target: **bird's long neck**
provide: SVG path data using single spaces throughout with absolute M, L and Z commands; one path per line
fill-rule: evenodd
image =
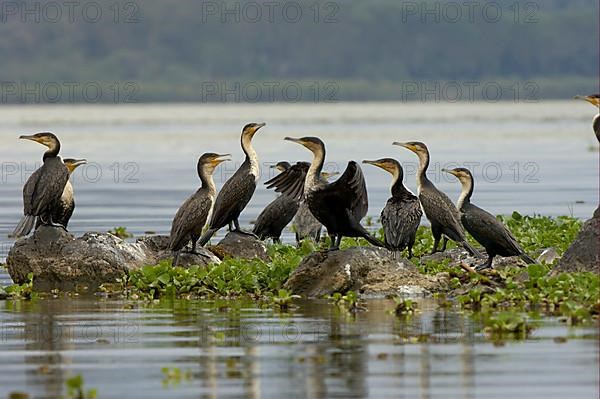
M 252 138 L 250 135 L 242 135 L 241 142 L 241 146 L 246 156 L 246 160 L 245 161 L 249 163 L 251 172 L 258 179 L 259 171 L 259 163 L 257 154 L 253 147 L 251 142 Z
M 391 192 L 393 197 L 405 197 L 407 193 L 408 194 L 410 193 L 403 183 L 403 175 L 400 174 L 399 170 L 396 169 L 392 174 L 393 178 L 391 188 Z
M 60 142 L 56 141 L 57 142 L 54 142 L 52 146 L 44 153 L 43 158 L 44 162 L 47 158 L 52 158 L 57 157 L 60 151 L 61 146 Z
M 457 203 L 457 207 L 460 211 L 465 204 L 469 204 L 471 197 L 473 193 L 474 185 L 473 179 L 471 178 L 467 180 L 461 180 L 462 189 Z
M 430 161 L 430 157 L 428 152 L 419 155 L 419 167 L 417 173 L 417 182 L 419 193 L 422 186 L 430 182 L 426 174 Z
M 198 172 L 201 182 L 201 187 L 207 189 L 208 189 L 210 195 L 214 197 L 216 194 L 216 188 L 213 177 L 214 168 L 208 171 L 207 168 L 202 168 L 199 164 L 198 168 Z
M 326 153 L 325 148 L 321 146 L 319 149 L 313 151 L 313 159 L 311 165 L 308 170 L 305 182 L 305 191 L 309 191 L 313 187 L 323 182 L 321 175 L 324 163 Z

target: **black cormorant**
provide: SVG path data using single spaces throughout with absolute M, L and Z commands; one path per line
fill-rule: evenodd
M 323 181 L 321 174 L 323 167 L 326 153 L 324 143 L 317 137 L 307 137 L 296 139 L 287 137 L 285 140 L 301 144 L 313 153 L 313 160 L 305 178 L 304 185 L 298 183 L 297 177 L 293 175 L 292 169 L 280 174 L 281 178 L 276 185 L 277 190 L 298 199 L 304 197 L 313 215 L 327 228 L 331 241 L 331 250 L 339 249 L 340 244 L 343 236 L 354 237 L 363 237 L 373 245 L 384 247 L 386 245 L 374 237 L 360 224 L 360 220 L 365 216 L 368 210 L 368 198 L 365 181 L 359 165 L 355 161 L 350 161 L 345 171 L 338 180 L 330 184 Z
M 578 99 L 582 99 L 590 103 L 596 107 L 599 111 L 593 120 L 593 129 L 596 136 L 600 143 L 600 94 L 595 94 L 593 95 L 583 96 L 579 96 L 579 95 L 574 98 Z
M 445 251 L 448 238 L 463 246 L 470 254 L 482 258 L 481 253 L 470 245 L 466 240 L 463 228 L 460 221 L 459 213 L 455 206 L 446 194 L 437 189 L 433 183 L 429 180 L 426 174 L 430 160 L 429 152 L 425 144 L 421 142 L 413 142 L 401 143 L 395 142 L 394 145 L 401 146 L 410 150 L 418 156 L 420 163 L 417 175 L 417 186 L 419 199 L 428 220 L 430 221 L 434 242 L 432 253 L 437 252 L 440 239 L 443 237 L 442 247 L 441 252 Z
M 389 198 L 381 214 L 381 222 L 384 230 L 385 242 L 389 249 L 396 253 L 408 248 L 409 259 L 413 256 L 412 249 L 415 242 L 416 234 L 421 221 L 422 213 L 421 206 L 418 198 L 404 186 L 403 181 L 404 172 L 402 167 L 399 162 L 394 159 L 388 158 L 385 158 L 373 161 L 365 160 L 363 163 L 374 165 L 390 173 L 393 177 L 391 188 L 392 197 Z
M 59 202 L 53 207 L 52 214 L 52 220 L 57 223 L 61 224 L 66 229 L 75 209 L 74 192 L 71 182 L 68 180 L 65 186 Z M 87 160 L 83 159 L 77 159 L 67 158 L 63 160 L 63 162 L 67 168 L 70 177 L 76 168 L 87 163 Z M 42 223 L 41 218 L 38 217 L 36 223 L 36 230 Z
M 475 205 L 471 204 L 470 200 L 473 193 L 474 185 L 474 180 L 470 170 L 463 168 L 456 168 L 451 170 L 441 169 L 457 177 L 462 185 L 462 189 L 457 206 L 460 212 L 462 222 L 465 228 L 486 250 L 488 257 L 487 262 L 477 267 L 477 271 L 492 267 L 493 258 L 497 255 L 504 256 L 519 256 L 526 262 L 530 264 L 535 263 L 521 248 L 512 233 L 495 217 L 491 214 Z
M 289 224 L 296 214 L 298 210 L 299 204 L 298 200 L 289 196 L 282 194 L 266 206 L 264 210 L 260 213 L 254 226 L 253 233 L 263 240 L 270 238 L 275 242 L 279 244 L 283 229 Z M 289 162 L 280 162 L 271 167 L 278 169 L 280 172 L 284 172 L 292 167 Z
M 30 176 L 23 188 L 24 216 L 15 229 L 13 233 L 13 237 L 20 237 L 29 234 L 34 225 L 36 217 L 40 217 L 42 224 L 58 227 L 64 227 L 53 219 L 52 211 L 56 205 L 60 200 L 69 177 L 68 169 L 58 155 L 61 147 L 60 141 L 54 134 L 46 132 L 32 135 L 22 135 L 19 139 L 33 140 L 49 148 L 43 155 L 43 165 Z
M 260 175 L 260 167 L 257 155 L 251 143 L 252 139 L 258 130 L 266 125 L 263 123 L 250 123 L 243 128 L 241 136 L 241 146 L 246 156 L 245 160 L 240 167 L 231 178 L 226 181 L 217 196 L 208 229 L 202 236 L 200 240 L 200 245 L 204 246 L 216 232 L 221 228 L 228 225 L 230 231 L 234 231 L 250 235 L 254 234 L 240 229 L 238 218 L 243 210 L 251 199 L 256 188 L 256 182 Z
M 170 241 L 169 248 L 174 254 L 173 266 L 177 266 L 180 252 L 191 240 L 192 245 L 191 253 L 196 253 L 196 242 L 202 234 L 203 229 L 214 204 L 216 193 L 216 189 L 213 177 L 214 170 L 221 163 L 228 160 L 229 154 L 221 155 L 213 153 L 205 153 L 198 159 L 197 170 L 201 183 L 201 187 L 181 205 L 173 220 L 170 235 Z
M 320 241 L 322 225 L 314 216 L 310 210 L 305 200 L 301 200 L 300 203 L 299 208 L 293 221 L 293 226 L 297 245 L 300 246 L 302 241 L 307 238 L 312 239 L 316 244 Z M 339 174 L 335 172 L 322 172 L 321 175 L 325 184 L 330 177 Z

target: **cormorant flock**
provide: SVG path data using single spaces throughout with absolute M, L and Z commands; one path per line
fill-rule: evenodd
M 430 153 L 425 143 L 416 141 L 392 143 L 412 151 L 419 159 L 417 178 L 417 197 L 403 185 L 404 172 L 401 164 L 395 159 L 364 160 L 363 163 L 381 168 L 392 175 L 391 195 L 380 216 L 384 232 L 384 243 L 374 236 L 360 223 L 368 211 L 368 196 L 365 179 L 358 163 L 350 160 L 340 178 L 330 184 L 331 174 L 323 171 L 326 153 L 325 143 L 317 137 L 285 138 L 285 140 L 303 146 L 313 154 L 311 163 L 301 161 L 292 165 L 285 160 L 273 166 L 281 173 L 265 183 L 267 187 L 281 194 L 260 213 L 252 232 L 241 230 L 238 219 L 255 192 L 260 173 L 258 157 L 252 145 L 252 139 L 265 123 L 249 123 L 242 129 L 241 146 L 246 157 L 244 162 L 218 193 L 213 178 L 214 169 L 221 163 L 228 160 L 229 154 L 204 153 L 198 160 L 197 172 L 201 182 L 201 187 L 181 205 L 172 222 L 169 246 L 174 255 L 173 265 L 178 265 L 179 253 L 191 244 L 190 252 L 195 253 L 198 239 L 200 246 L 205 246 L 217 231 L 226 226 L 231 231 L 279 242 L 283 229 L 293 220 L 298 245 L 304 239 L 320 240 L 322 226 L 326 229 L 330 239 L 330 250 L 338 250 L 343 237 L 362 237 L 374 246 L 386 248 L 396 256 L 406 248 L 410 258 L 423 212 L 429 221 L 434 239 L 432 253 L 437 252 L 441 239 L 441 251 L 445 251 L 448 238 L 477 258 L 483 258 L 482 254 L 466 240 L 465 230 L 486 250 L 487 261 L 477 267 L 478 271 L 491 267 L 494 256 L 518 256 L 528 263 L 535 263 L 523 250 L 507 227 L 491 214 L 471 203 L 474 187 L 474 179 L 469 169 L 457 168 L 443 171 L 456 177 L 463 187 L 456 205 L 428 179 L 426 172 L 430 161 Z M 85 159 L 61 159 L 59 155 L 61 144 L 54 134 L 46 132 L 32 135 L 24 135 L 19 138 L 34 141 L 47 147 L 42 166 L 31 175 L 23 187 L 24 215 L 12 234 L 16 238 L 28 235 L 35 226 L 47 225 L 66 229 L 75 207 L 73 191 L 69 176 L 77 167 L 86 163 Z M 585 100 L 600 109 L 600 94 L 574 97 Z M 593 121 L 593 129 L 600 143 L 600 111 Z

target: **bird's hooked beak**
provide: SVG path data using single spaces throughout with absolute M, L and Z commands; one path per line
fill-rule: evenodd
M 253 136 L 259 130 L 263 127 L 266 126 L 266 123 L 262 122 L 264 123 L 257 123 L 253 128 L 251 132 Z
M 31 135 L 22 135 L 18 138 L 20 139 L 34 141 L 43 145 L 49 148 L 53 146 L 53 142 L 49 137 L 42 135 L 38 134 L 35 134 Z
M 399 142 L 394 142 L 393 145 L 400 146 L 410 150 L 411 151 L 415 153 L 417 153 L 417 148 L 415 145 L 407 143 Z
M 591 96 L 586 96 L 578 95 L 573 97 L 576 99 L 584 100 L 590 103 L 595 106 L 600 107 L 600 99 L 599 97 Z
M 302 144 L 303 146 L 303 141 L 300 139 L 298 139 L 290 137 L 285 137 L 284 140 L 286 141 L 290 141 L 298 144 Z
M 362 163 L 364 164 L 368 164 L 380 167 L 380 162 L 375 160 L 363 160 Z
M 65 162 L 65 164 L 70 173 L 71 173 L 78 167 L 82 165 L 87 164 L 87 160 L 85 159 L 76 159 L 78 160 L 74 160 L 71 162 Z
M 211 161 L 211 164 L 216 167 L 217 166 L 222 162 L 231 161 L 231 154 L 223 154 L 215 156 Z
M 321 174 L 324 179 L 328 180 L 333 177 L 339 175 L 340 173 L 336 171 L 332 171 L 334 172 L 322 172 Z
M 380 168 L 386 171 L 389 171 L 389 169 L 385 163 L 378 160 L 363 160 L 362 163 L 365 164 L 369 164 Z
M 442 167 L 441 171 L 444 172 L 451 174 L 457 177 L 458 177 L 458 173 L 456 171 L 443 168 Z

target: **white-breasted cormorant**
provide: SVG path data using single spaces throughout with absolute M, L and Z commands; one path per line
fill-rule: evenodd
M 298 211 L 299 201 L 296 199 L 286 195 L 281 195 L 267 205 L 257 218 L 253 231 L 262 241 L 270 237 L 274 242 L 279 243 L 283 229 L 290 223 Z M 288 162 L 279 162 L 272 167 L 283 173 L 293 166 Z
M 52 213 L 52 220 L 56 223 L 61 224 L 66 229 L 75 209 L 74 192 L 73 185 L 68 179 L 63 191 L 63 192 L 59 201 L 53 208 Z M 87 163 L 87 160 L 81 159 L 65 158 L 63 162 L 67 168 L 70 177 L 76 168 Z M 38 217 L 36 223 L 36 230 L 42 223 L 41 218 Z
M 486 250 L 488 257 L 487 261 L 475 269 L 482 270 L 491 267 L 493 259 L 496 255 L 505 256 L 519 256 L 526 262 L 531 264 L 536 262 L 522 250 L 515 238 L 505 225 L 498 220 L 493 215 L 471 203 L 470 200 L 473 193 L 474 185 L 474 180 L 470 170 L 463 168 L 457 168 L 450 170 L 442 169 L 442 171 L 449 173 L 457 177 L 461 183 L 462 189 L 457 206 L 459 210 L 462 222 L 465 228 Z
M 173 266 L 177 266 L 180 252 L 191 240 L 192 245 L 190 253 L 196 253 L 196 243 L 201 235 L 209 215 L 213 207 L 216 195 L 216 187 L 213 178 L 214 171 L 219 164 L 228 160 L 229 154 L 221 155 L 213 153 L 205 153 L 198 159 L 197 170 L 201 183 L 201 187 L 181 205 L 173 220 L 170 235 L 170 241 L 169 248 L 174 254 Z
M 421 142 L 414 142 L 400 143 L 396 142 L 392 144 L 406 148 L 415 153 L 418 157 L 420 162 L 416 180 L 417 180 L 418 196 L 427 218 L 430 221 L 434 242 L 432 253 L 438 252 L 439 242 L 443 235 L 442 247 L 441 252 L 445 251 L 448 238 L 459 244 L 471 254 L 478 257 L 482 257 L 481 253 L 467 242 L 460 220 L 459 212 L 448 196 L 436 188 L 434 184 L 429 180 L 426 174 L 430 160 L 430 156 L 427 146 Z
M 595 95 L 580 96 L 580 95 L 574 97 L 577 99 L 582 99 L 586 101 L 595 106 L 598 110 L 598 114 L 594 117 L 593 122 L 593 129 L 598 141 L 600 142 L 600 94 L 593 94 Z
M 34 225 L 36 217 L 40 217 L 42 225 L 51 225 L 57 227 L 64 227 L 53 219 L 52 212 L 57 203 L 59 202 L 69 177 L 69 173 L 67 168 L 59 156 L 61 145 L 57 137 L 51 133 L 45 132 L 32 135 L 21 135 L 20 139 L 32 140 L 49 148 L 43 155 L 43 165 L 30 176 L 23 188 L 24 215 L 23 217 L 13 232 L 13 237 L 20 237 L 29 234 Z
M 313 153 L 313 160 L 306 174 L 303 187 L 298 184 L 298 179 L 291 175 L 291 169 L 281 174 L 280 182 L 276 186 L 278 191 L 298 199 L 304 197 L 313 215 L 327 228 L 331 241 L 331 250 L 339 249 L 340 244 L 343 236 L 352 237 L 363 237 L 373 245 L 385 247 L 384 243 L 372 236 L 360 223 L 368 210 L 368 198 L 365 181 L 359 165 L 355 161 L 350 161 L 345 171 L 339 179 L 332 183 L 324 182 L 321 175 L 326 153 L 324 143 L 317 137 L 307 137 L 296 139 L 287 137 L 285 140 L 301 144 Z
M 240 167 L 231 178 L 227 180 L 219 192 L 216 199 L 208 230 L 202 236 L 199 244 L 203 247 L 220 228 L 229 225 L 229 230 L 251 235 L 253 234 L 240 229 L 238 217 L 251 199 L 256 188 L 256 182 L 259 178 L 260 174 L 260 167 L 257 155 L 251 143 L 252 139 L 259 129 L 265 126 L 265 123 L 250 123 L 243 128 L 241 136 L 241 146 L 246 156 L 245 160 Z
M 387 158 L 372 161 L 366 160 L 363 163 L 374 165 L 390 173 L 393 177 L 392 181 L 391 190 L 392 197 L 389 198 L 381 214 L 381 222 L 384 230 L 385 242 L 389 249 L 396 253 L 408 248 L 408 257 L 413 258 L 412 249 L 415 242 L 416 234 L 421 221 L 422 213 L 421 206 L 418 198 L 404 186 L 403 181 L 404 172 L 402 167 L 399 162 L 394 159 Z

